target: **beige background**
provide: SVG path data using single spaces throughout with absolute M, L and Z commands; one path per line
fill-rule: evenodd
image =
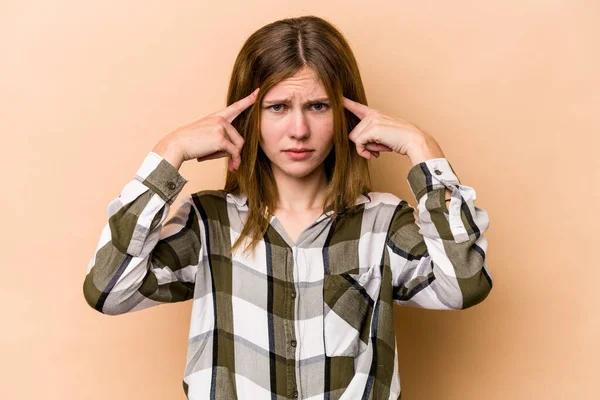
M 401 376 L 405 399 L 593 399 L 597 390 L 600 326 L 598 314 L 598 239 L 600 99 L 600 1 L 383 1 L 366 6 L 363 1 L 241 2 L 164 1 L 88 2 L 59 0 L 42 2 L 8 1 L 0 2 L 0 67 L 2 155 L 2 257 L 0 354 L 0 399 L 184 399 L 182 386 L 191 302 L 172 304 L 111 318 L 90 309 L 81 293 L 85 272 L 105 221 L 107 205 L 130 179 L 151 147 L 170 131 L 223 107 L 232 63 L 244 40 L 257 28 L 280 18 L 312 14 L 328 19 L 346 35 L 358 59 L 371 107 L 413 122 L 436 137 L 462 182 L 477 189 L 476 204 L 490 213 L 488 258 L 495 285 L 488 299 L 474 308 L 456 312 L 397 308 Z M 371 162 L 376 191 L 390 191 L 415 204 L 406 180 L 410 160 L 398 154 L 385 153 Z M 202 163 L 186 162 L 180 171 L 189 179 L 183 193 L 222 187 L 226 169 L 225 158 Z

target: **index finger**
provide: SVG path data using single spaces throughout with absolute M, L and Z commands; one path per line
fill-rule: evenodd
M 371 110 L 369 107 L 358 102 L 352 100 L 345 97 L 343 97 L 343 103 L 345 108 L 346 108 L 362 120 L 363 119 L 368 115 Z
M 222 110 L 219 111 L 213 114 L 218 115 L 223 117 L 230 123 L 241 113 L 254 103 L 257 97 L 259 87 L 249 95 L 233 103 Z

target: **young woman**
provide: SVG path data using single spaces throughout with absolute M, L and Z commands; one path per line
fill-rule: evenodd
M 400 399 L 401 392 L 392 304 L 435 309 L 464 309 L 482 302 L 491 290 L 492 282 L 486 261 L 488 214 L 474 205 L 475 190 L 461 183 L 434 138 L 405 120 L 385 115 L 368 106 L 357 64 L 348 43 L 335 27 L 319 17 L 307 16 L 276 21 L 261 28 L 247 39 L 236 60 L 230 82 L 226 108 L 181 127 L 162 139 L 144 159 L 135 177 L 108 206 L 108 220 L 87 271 L 83 294 L 91 307 L 110 316 L 193 298 L 187 360 L 182 384 L 188 399 L 268 399 L 279 398 L 330 399 Z M 418 211 L 391 193 L 370 191 L 368 160 L 383 150 L 408 156 L 413 165 L 407 177 Z M 173 217 L 165 222 L 170 208 L 187 181 L 178 171 L 183 162 L 194 159 L 200 161 L 229 156 L 225 189 L 200 191 L 183 197 Z

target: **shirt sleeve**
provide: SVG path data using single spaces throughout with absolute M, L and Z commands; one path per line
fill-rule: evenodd
M 179 200 L 179 206 L 172 217 L 165 222 L 171 206 L 188 180 L 181 175 L 176 168 L 156 153 L 150 152 L 144 159 L 135 176 L 109 204 L 107 211 L 108 220 L 103 229 L 94 254 L 88 265 L 83 286 L 84 297 L 91 307 L 104 314 L 115 315 L 140 310 L 161 304 L 184 301 L 193 298 L 195 277 L 202 249 L 200 223 L 190 194 Z
M 474 205 L 476 193 L 472 187 L 461 184 L 447 159 L 435 158 L 414 165 L 408 173 L 408 182 L 417 202 L 418 214 L 405 200 L 401 200 L 395 210 L 388 231 L 385 250 L 385 257 L 391 268 L 393 284 L 393 301 L 400 305 L 431 309 L 465 309 L 483 301 L 491 291 L 492 279 L 486 260 L 487 240 L 484 234 L 489 226 L 489 217 L 485 210 Z M 452 192 L 449 207 L 445 199 L 446 188 Z

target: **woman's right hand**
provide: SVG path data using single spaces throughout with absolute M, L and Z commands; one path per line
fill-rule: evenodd
M 153 151 L 160 155 L 178 169 L 183 162 L 196 158 L 198 162 L 230 156 L 228 167 L 230 171 L 238 169 L 241 162 L 241 149 L 245 141 L 231 123 L 235 118 L 255 102 L 259 88 L 254 92 L 221 110 L 211 114 L 191 123 L 178 128 L 167 136 L 156 145 Z

